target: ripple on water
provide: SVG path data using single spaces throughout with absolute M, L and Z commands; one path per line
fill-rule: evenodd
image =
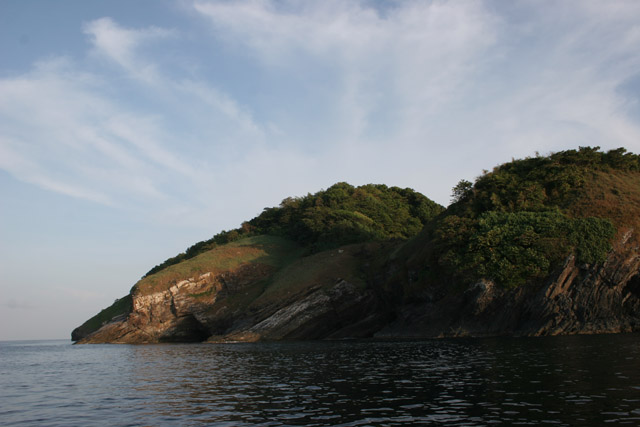
M 570 337 L 523 339 L 449 340 L 414 342 L 340 342 L 219 345 L 72 346 L 62 342 L 40 344 L 0 343 L 0 417 L 4 425 L 42 424 L 51 425 L 277 425 L 406 425 L 430 423 L 463 425 L 520 424 L 551 424 L 570 425 L 576 422 L 637 424 L 640 419 L 640 373 L 634 363 L 640 356 L 638 335 Z

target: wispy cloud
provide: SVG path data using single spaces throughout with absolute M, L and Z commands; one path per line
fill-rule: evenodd
M 110 18 L 104 17 L 84 24 L 84 33 L 90 37 L 93 44 L 94 54 L 104 57 L 114 62 L 128 71 L 134 76 L 144 82 L 151 83 L 157 80 L 157 69 L 154 64 L 139 58 L 139 49 L 143 44 L 173 36 L 175 32 L 164 28 L 152 27 L 141 29 L 128 29 L 119 25 Z
M 243 132 L 250 133 L 252 137 L 262 137 L 262 130 L 253 120 L 250 113 L 239 105 L 234 99 L 219 88 L 203 80 L 185 76 L 176 76 L 162 70 L 152 54 L 145 54 L 147 46 L 171 38 L 178 38 L 176 30 L 154 27 L 139 29 L 125 28 L 109 18 L 101 18 L 84 24 L 84 31 L 91 39 L 93 46 L 93 54 L 107 59 L 121 67 L 129 76 L 151 87 L 156 93 L 156 100 L 163 104 L 160 109 L 174 102 L 179 109 L 188 105 L 193 107 L 194 102 L 198 104 L 197 108 L 212 110 L 230 120 Z
M 111 60 L 134 80 L 121 87 L 114 83 L 119 77 L 91 66 L 92 58 L 86 63 L 76 59 L 53 57 L 35 64 L 30 73 L 0 79 L 0 167 L 19 179 L 65 195 L 134 211 L 145 217 L 162 218 L 173 211 L 175 216 L 164 218 L 168 222 L 196 220 L 198 224 L 207 224 L 218 203 L 211 193 L 216 186 L 224 187 L 225 173 L 233 173 L 235 168 L 228 164 L 228 158 L 238 161 L 246 156 L 246 152 L 264 143 L 265 132 L 254 121 L 250 113 L 228 95 L 207 82 L 187 76 L 174 76 L 159 70 L 155 62 L 141 54 L 146 42 L 165 38 L 174 33 L 157 28 L 134 30 L 123 28 L 110 19 L 102 19 L 85 24 L 85 32 L 93 38 L 93 52 Z
M 199 2 L 194 3 L 194 9 L 209 19 L 216 36 L 236 46 L 249 48 L 259 60 L 286 76 L 298 72 L 306 73 L 308 86 L 320 84 L 331 92 L 332 109 L 339 111 L 347 135 L 358 137 L 382 117 L 387 116 L 386 122 L 398 133 L 419 135 L 426 117 L 444 109 L 458 97 L 463 96 L 473 73 L 483 66 L 484 59 L 495 42 L 499 20 L 478 3 L 444 2 L 401 2 L 381 11 L 360 2 L 331 1 L 318 3 L 296 2 L 279 3 L 267 1 L 223 2 Z M 330 75 L 317 75 L 316 68 Z
M 458 164 L 476 172 L 508 158 L 584 145 L 600 145 L 607 149 L 623 145 L 633 150 L 640 149 L 638 121 L 628 114 L 633 95 L 618 89 L 640 71 L 638 18 L 640 6 L 637 2 L 620 1 L 606 4 L 597 1 L 541 2 L 520 2 L 516 4 L 497 4 L 486 2 L 404 2 L 374 6 L 369 2 L 279 2 L 262 0 L 234 2 L 194 1 L 194 9 L 210 22 L 214 37 L 238 49 L 247 49 L 260 66 L 290 81 L 297 91 L 313 93 L 323 114 L 320 126 L 308 117 L 300 116 L 316 139 L 325 142 L 335 158 L 348 154 L 371 159 L 368 166 L 401 165 L 403 157 L 407 168 L 375 174 L 407 183 L 410 166 L 422 164 L 421 180 L 453 184 L 455 177 L 467 173 Z M 415 183 L 422 190 L 444 202 L 448 189 L 436 189 L 436 184 Z M 360 177 L 372 173 L 365 162 L 358 161 L 348 173 L 360 168 Z M 292 110 L 298 106 L 298 98 L 288 95 L 281 103 Z M 305 78 L 303 83 L 291 77 L 301 73 Z
M 131 29 L 108 17 L 88 22 L 81 28 L 91 44 L 88 56 L 46 59 L 25 74 L 0 79 L 0 166 L 22 180 L 71 196 L 203 224 L 215 217 L 233 225 L 280 197 L 312 191 L 341 180 L 411 186 L 445 204 L 454 183 L 510 158 L 583 145 L 622 146 L 640 152 L 640 125 L 630 112 L 638 94 L 620 89 L 640 73 L 639 34 L 640 3 L 621 1 L 603 3 L 595 1 L 493 3 L 489 2 L 403 1 L 388 3 L 328 1 L 321 2 L 253 0 L 249 1 L 193 1 L 192 8 L 199 20 L 189 30 L 146 26 Z M 167 43 L 182 50 L 182 56 L 172 64 L 158 54 Z
M 131 151 L 131 141 L 121 138 L 110 130 L 110 120 L 125 113 L 127 108 L 117 104 L 100 94 L 100 80 L 79 71 L 72 62 L 61 58 L 39 63 L 34 71 L 27 75 L 0 80 L 0 148 L 3 152 L 1 166 L 19 178 L 60 193 L 112 205 L 116 192 L 156 196 L 160 193 L 150 182 L 145 186 L 134 184 L 140 180 L 134 178 L 147 172 L 151 164 L 148 154 Z M 100 172 L 121 178 L 105 180 L 99 176 Z

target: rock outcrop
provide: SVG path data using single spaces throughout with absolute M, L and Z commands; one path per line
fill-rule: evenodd
M 629 239 L 627 233 L 603 263 L 598 265 L 578 265 L 572 254 L 547 281 L 506 291 L 489 281 L 478 281 L 464 290 L 455 291 L 445 284 L 429 290 L 420 301 L 392 306 L 386 303 L 384 294 L 368 289 L 364 290 L 341 278 L 326 286 L 312 286 L 275 304 L 250 307 L 233 307 L 228 302 L 271 273 L 267 265 L 248 264 L 235 271 L 218 274 L 207 273 L 176 283 L 167 290 L 143 295 L 133 295 L 133 310 L 127 315 L 117 316 L 94 333 L 79 340 L 80 343 L 239 342 L 266 340 L 332 339 L 374 337 L 383 338 L 411 337 L 418 338 L 504 335 L 527 336 L 631 332 L 640 330 L 640 258 L 636 241 Z
M 235 272 L 216 275 L 208 273 L 179 282 L 164 291 L 143 295 L 133 295 L 133 311 L 129 314 L 116 317 L 95 332 L 79 339 L 78 343 L 143 343 L 166 342 L 237 342 L 244 341 L 369 337 L 384 325 L 384 317 L 371 290 L 363 290 L 340 278 L 333 286 L 313 287 L 278 304 L 250 309 L 243 307 L 231 308 L 227 301 L 261 278 L 266 273 L 263 268 L 249 264 Z
M 85 343 L 143 343 L 168 341 L 185 342 L 202 341 L 208 337 L 208 333 L 202 322 L 209 306 L 214 303 L 222 288 L 221 281 L 210 273 L 205 273 L 196 278 L 191 278 L 178 282 L 166 290 L 144 295 L 133 295 L 133 309 L 130 314 L 117 316 L 103 326 L 97 331 L 78 341 Z
M 377 333 L 378 337 L 438 337 L 515 335 L 520 336 L 534 336 L 572 334 L 614 333 L 640 331 L 640 254 L 637 241 L 630 239 L 632 231 L 628 231 L 615 246 L 604 263 L 596 265 L 577 265 L 575 257 L 570 255 L 555 273 L 541 284 L 524 286 L 511 290 L 504 290 L 488 281 L 480 281 L 471 285 L 464 292 L 452 292 L 443 287 L 430 290 L 430 298 L 408 305 L 396 311 L 397 318 Z

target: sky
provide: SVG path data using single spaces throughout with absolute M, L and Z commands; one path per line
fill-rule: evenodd
M 188 0 L 0 0 L 0 339 L 69 339 L 71 330 L 123 295 L 153 266 L 220 231 L 236 227 L 289 196 L 304 196 L 343 181 L 356 185 L 376 183 L 413 188 L 446 207 L 453 187 L 461 179 L 473 180 L 485 171 L 512 159 L 586 146 L 621 147 L 640 154 L 640 2 L 633 0 L 404 1 Z

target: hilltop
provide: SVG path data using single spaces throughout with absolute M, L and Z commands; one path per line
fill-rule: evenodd
M 599 148 L 581 147 L 545 156 L 537 156 L 506 163 L 486 172 L 473 183 L 462 181 L 453 189 L 453 203 L 440 215 L 427 225 L 419 236 L 401 247 L 386 267 L 387 275 L 382 286 L 395 297 L 397 320 L 380 335 L 412 335 L 414 329 L 422 336 L 534 335 L 617 332 L 638 330 L 640 322 L 640 157 L 623 149 L 601 152 Z
M 640 328 L 640 157 L 623 149 L 602 152 L 597 148 L 583 147 L 547 155 L 515 160 L 485 172 L 472 183 L 462 180 L 453 190 L 453 203 L 446 209 L 413 190 L 377 185 L 354 187 L 342 182 L 313 195 L 286 199 L 277 207 L 267 209 L 235 230 L 222 232 L 153 267 L 132 289 L 130 293 L 75 330 L 71 338 L 85 342 L 235 341 L 386 336 L 532 335 L 631 331 Z
M 317 193 L 283 200 L 279 207 L 264 208 L 262 213 L 233 230 L 221 232 L 210 239 L 196 243 L 184 252 L 155 266 L 132 288 L 130 295 L 124 297 L 74 330 L 72 337 L 76 341 L 89 335 L 112 320 L 126 320 L 125 332 L 103 332 L 105 342 L 115 339 L 131 342 L 164 341 L 198 341 L 211 336 L 226 336 L 252 322 L 256 322 L 310 294 L 324 295 L 334 289 L 336 283 L 344 283 L 356 299 L 360 298 L 360 291 L 367 289 L 366 272 L 366 254 L 375 252 L 375 248 L 391 242 L 403 241 L 418 234 L 430 220 L 443 211 L 443 207 L 411 189 L 373 185 L 354 187 L 345 183 L 339 183 Z

